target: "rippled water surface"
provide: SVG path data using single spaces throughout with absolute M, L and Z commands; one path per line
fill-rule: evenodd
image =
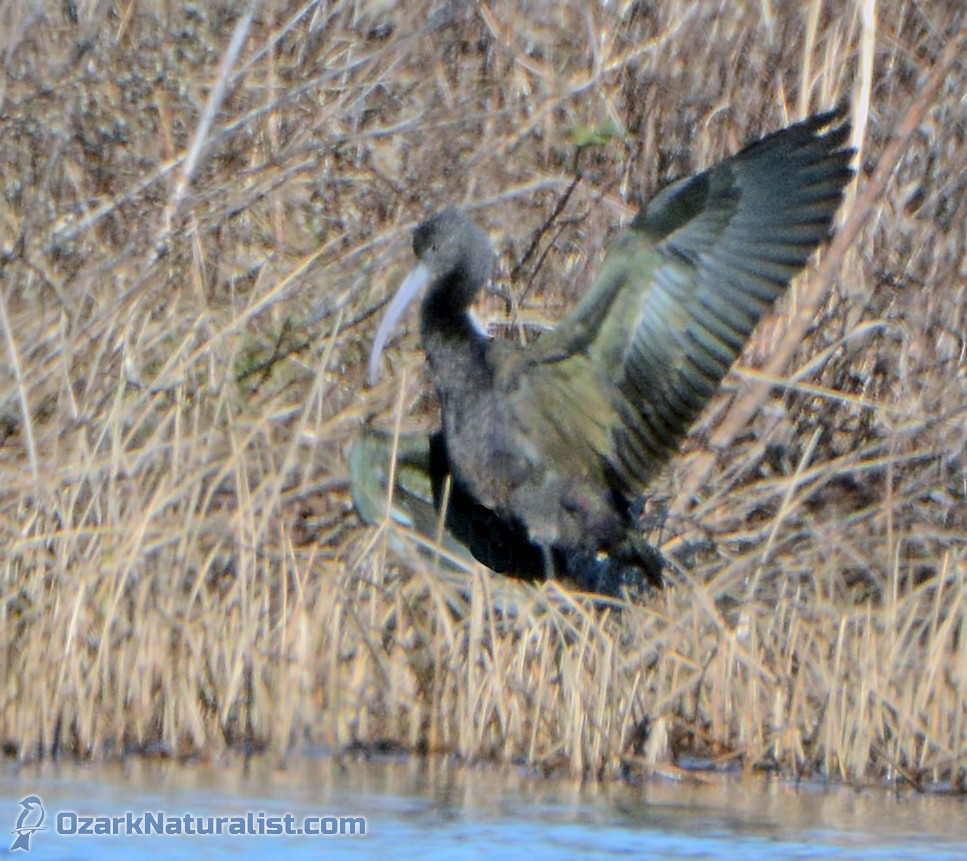
M 954 797 L 792 786 L 774 781 L 722 777 L 692 784 L 660 780 L 639 785 L 582 786 L 572 782 L 536 778 L 508 769 L 451 767 L 439 760 L 336 761 L 326 757 L 303 757 L 280 769 L 263 759 L 214 765 L 186 765 L 137 761 L 120 766 L 0 764 L 0 851 L 7 853 L 17 838 L 14 827 L 45 827 L 29 835 L 30 852 L 10 852 L 10 857 L 83 859 L 126 858 L 152 854 L 170 858 L 288 857 L 435 858 L 610 858 L 655 857 L 708 858 L 967 859 L 967 800 Z M 85 836 L 57 831 L 103 828 L 116 816 L 119 830 L 147 830 L 149 821 L 179 831 L 222 827 L 222 834 L 119 834 Z M 365 818 L 365 835 L 311 836 L 306 834 L 246 835 L 228 833 L 231 828 L 271 829 L 360 830 Z

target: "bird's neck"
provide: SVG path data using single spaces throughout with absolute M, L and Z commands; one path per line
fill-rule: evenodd
M 424 305 L 421 320 L 421 333 L 423 346 L 430 364 L 435 384 L 444 404 L 451 396 L 466 392 L 489 392 L 493 385 L 492 370 L 487 356 L 489 340 L 477 330 L 470 318 L 468 309 L 453 307 L 442 302 L 435 302 L 431 293 Z

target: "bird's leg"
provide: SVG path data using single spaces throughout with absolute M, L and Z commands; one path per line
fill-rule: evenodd
M 526 525 L 529 540 L 540 549 L 545 580 L 555 580 L 568 573 L 570 564 L 567 558 L 568 536 L 563 530 L 576 531 L 581 534 L 587 531 L 585 507 L 572 501 L 573 491 L 562 480 L 558 471 L 544 464 L 542 469 L 533 469 L 532 474 L 518 484 L 511 495 L 510 508 L 519 514 Z
M 545 580 L 553 580 L 557 579 L 557 569 L 554 561 L 552 549 L 550 545 L 542 542 L 540 545 L 543 561 Z

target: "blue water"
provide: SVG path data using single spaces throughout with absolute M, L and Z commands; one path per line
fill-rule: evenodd
M 583 786 L 573 782 L 529 777 L 512 769 L 454 768 L 439 760 L 336 761 L 325 757 L 304 757 L 280 767 L 265 760 L 199 765 L 136 761 L 123 765 L 20 766 L 0 763 L 0 851 L 10 857 L 37 859 L 109 859 L 156 855 L 167 858 L 324 857 L 451 859 L 680 858 L 967 859 L 967 800 L 943 796 L 791 786 L 782 782 L 722 777 L 697 785 L 655 780 L 640 786 Z M 163 813 L 172 818 L 218 816 L 240 823 L 248 814 L 255 825 L 290 813 L 296 826 L 313 816 L 313 826 L 336 828 L 340 817 L 365 817 L 365 836 L 110 835 L 86 836 L 57 834 L 56 821 L 72 825 L 75 816 L 92 818 Z M 30 852 L 9 852 L 22 798 L 41 798 L 47 829 L 30 836 Z M 35 824 L 37 812 L 32 807 L 25 825 Z

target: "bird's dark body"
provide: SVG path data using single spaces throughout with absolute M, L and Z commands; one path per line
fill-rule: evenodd
M 486 235 L 461 211 L 446 209 L 417 227 L 413 246 L 420 263 L 408 290 L 427 284 L 421 318 L 421 335 L 441 405 L 446 456 L 459 491 L 542 550 L 546 572 L 566 572 L 588 588 L 613 593 L 642 582 L 660 585 L 660 556 L 641 540 L 631 514 L 635 501 L 672 453 L 740 351 L 756 323 L 827 234 L 850 174 L 846 124 L 821 133 L 838 115 L 829 112 L 771 135 L 707 171 L 669 186 L 648 203 L 610 249 L 598 277 L 574 311 L 557 328 L 526 349 L 488 339 L 473 327 L 467 311 L 478 289 L 489 279 L 494 255 Z M 391 321 L 406 304 L 401 301 L 386 318 Z M 386 341 L 385 323 L 377 340 Z

